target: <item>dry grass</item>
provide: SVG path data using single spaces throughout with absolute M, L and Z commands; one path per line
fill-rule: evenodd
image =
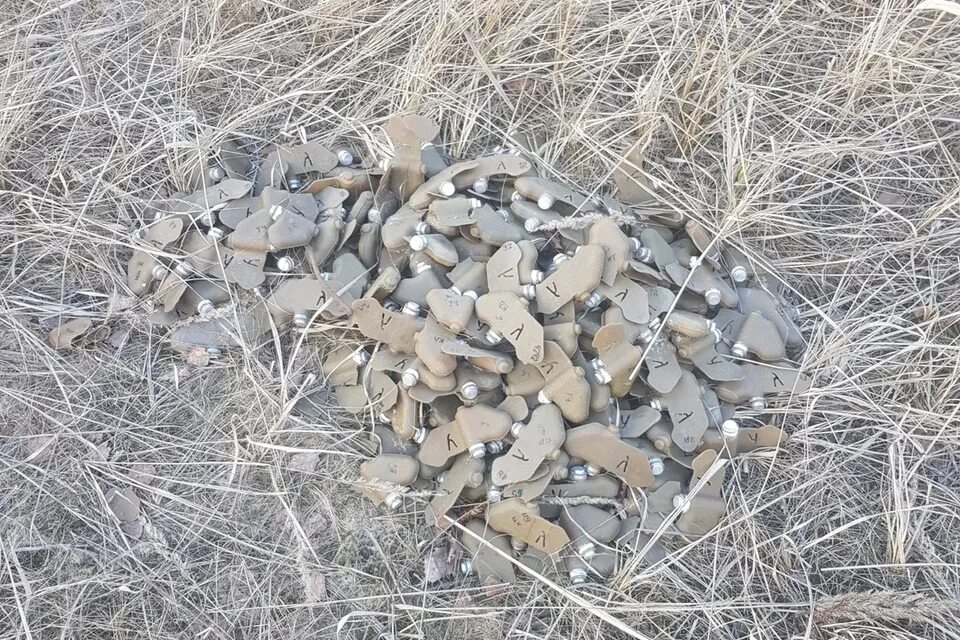
M 959 629 L 960 448 L 960 106 L 960 18 L 893 0 L 562 2 L 305 1 L 286 7 L 268 0 L 206 2 L 70 0 L 5 4 L 0 47 L 0 448 L 0 638 L 370 638 L 385 630 L 401 638 L 565 638 L 636 637 L 783 638 L 957 638 Z M 194 369 L 169 352 L 127 299 L 121 272 L 145 202 L 177 186 L 192 162 L 230 133 L 258 140 L 357 138 L 382 146 L 384 118 L 407 109 L 438 117 L 455 154 L 495 146 L 513 127 L 543 135 L 542 161 L 584 190 L 605 189 L 618 156 L 637 141 L 671 203 L 772 264 L 801 302 L 801 323 L 809 341 L 804 368 L 818 377 L 814 391 L 775 410 L 794 437 L 784 451 L 736 461 L 728 475 L 729 517 L 721 529 L 652 569 L 641 566 L 609 587 L 576 594 L 529 579 L 502 596 L 487 597 L 468 579 L 424 587 L 420 542 L 433 539 L 413 504 L 402 517 L 383 516 L 348 488 L 365 447 L 354 427 L 332 412 L 306 420 L 289 409 L 330 332 L 320 332 L 295 352 L 287 338 L 262 354 L 234 353 L 211 369 Z M 60 317 L 88 316 L 114 330 L 110 340 L 93 349 L 60 355 L 45 345 L 45 330 Z M 134 487 L 142 501 L 142 539 L 125 536 L 105 505 L 111 487 Z M 599 616 L 621 620 L 619 631 Z

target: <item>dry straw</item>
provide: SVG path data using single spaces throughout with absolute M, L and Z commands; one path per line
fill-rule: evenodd
M 960 188 L 957 183 L 960 25 L 951 2 L 730 2 L 341 2 L 70 2 L 8 3 L 0 20 L 0 274 L 0 638 L 338 637 L 457 638 L 621 637 L 728 637 L 957 638 L 960 381 Z M 209 369 L 196 368 L 166 349 L 125 294 L 120 274 L 145 203 L 174 186 L 227 135 L 244 134 L 257 143 L 322 135 L 351 137 L 383 152 L 382 122 L 403 110 L 426 112 L 441 121 L 457 155 L 503 144 L 515 127 L 544 135 L 539 155 L 557 176 L 587 192 L 599 189 L 622 153 L 635 142 L 673 204 L 774 268 L 799 303 L 808 344 L 804 368 L 817 376 L 816 389 L 778 411 L 793 438 L 789 448 L 731 464 L 728 517 L 719 530 L 652 567 L 630 565 L 610 587 L 575 596 L 533 580 L 495 597 L 460 579 L 424 585 L 419 513 L 386 517 L 346 488 L 367 446 L 328 409 L 306 420 L 290 412 L 324 341 L 340 337 L 318 326 L 295 350 L 281 341 L 260 353 L 234 353 Z M 60 355 L 44 341 L 48 328 L 72 316 L 109 324 L 113 333 L 98 345 Z M 140 497 L 140 539 L 128 535 L 106 501 L 111 489 L 129 488 Z

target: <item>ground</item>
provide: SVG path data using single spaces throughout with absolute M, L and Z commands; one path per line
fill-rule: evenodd
M 399 638 L 694 637 L 727 638 L 946 638 L 959 636 L 960 228 L 958 174 L 960 7 L 952 2 L 825 0 L 532 1 L 246 2 L 67 0 L 4 4 L 0 58 L 0 638 L 372 638 L 385 631 Z M 488 595 L 467 578 L 426 586 L 422 551 L 441 537 L 425 527 L 415 502 L 398 515 L 384 515 L 350 488 L 359 463 L 369 452 L 355 426 L 331 409 L 308 419 L 290 410 L 306 377 L 337 330 L 317 326 L 298 348 L 287 338 L 260 353 L 232 353 L 210 368 L 196 367 L 169 350 L 126 290 L 123 268 L 147 202 L 181 186 L 192 164 L 230 134 L 259 142 L 350 139 L 382 155 L 388 115 L 416 111 L 438 119 L 455 155 L 501 145 L 515 129 L 542 136 L 542 165 L 584 191 L 609 191 L 616 161 L 633 146 L 671 203 L 774 268 L 797 301 L 807 345 L 803 366 L 815 379 L 814 390 L 777 406 L 771 417 L 792 436 L 782 450 L 735 462 L 727 476 L 728 516 L 721 529 L 652 570 L 630 562 L 612 584 L 583 593 L 528 578 L 502 595 Z M 112 333 L 95 346 L 57 353 L 45 341 L 49 328 L 70 317 L 88 317 Z M 127 488 L 141 500 L 138 537 L 121 528 L 108 504 Z

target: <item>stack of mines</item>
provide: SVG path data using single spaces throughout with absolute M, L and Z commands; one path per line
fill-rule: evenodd
M 808 383 L 787 360 L 803 343 L 769 276 L 738 252 L 657 201 L 632 165 L 618 172 L 618 197 L 588 197 L 536 174 L 532 160 L 516 149 L 453 163 L 437 145 L 438 125 L 420 116 L 393 118 L 385 128 L 395 150 L 385 170 L 364 168 L 347 149 L 332 151 L 317 144 L 275 149 L 257 164 L 233 145 L 225 145 L 196 179 L 201 188 L 168 203 L 144 231 L 129 266 L 129 286 L 153 302 L 152 322 L 171 325 L 170 341 L 176 348 L 214 358 L 232 345 L 262 341 L 271 327 L 304 329 L 317 319 L 347 323 L 366 337 L 365 347 L 332 349 L 321 372 L 343 409 L 373 420 L 381 453 L 361 466 L 360 491 L 394 510 L 413 488 L 430 497 L 426 517 L 443 530 L 455 526 L 471 556 L 462 565 L 488 583 L 516 579 L 509 555 L 540 571 L 560 551 L 572 584 L 611 575 L 622 552 L 663 553 L 650 534 L 698 537 L 716 527 L 726 508 L 721 493 L 724 462 L 733 455 L 779 444 L 784 434 L 759 420 L 769 396 L 805 390 Z M 236 299 L 230 285 L 257 292 L 243 308 L 218 308 Z

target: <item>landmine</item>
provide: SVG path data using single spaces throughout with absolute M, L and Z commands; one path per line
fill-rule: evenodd
M 325 354 L 317 380 L 370 434 L 380 453 L 360 466 L 356 489 L 386 509 L 415 508 L 430 524 L 459 537 L 465 551 L 462 569 L 487 584 L 516 581 L 515 562 L 545 573 L 560 566 L 573 586 L 610 577 L 625 557 L 645 549 L 648 563 L 665 558 L 664 538 L 694 539 L 709 534 L 724 518 L 723 470 L 730 458 L 784 442 L 785 434 L 759 414 L 783 394 L 803 393 L 810 384 L 793 363 L 804 344 L 789 307 L 761 265 L 660 201 L 632 155 L 615 172 L 616 197 L 590 197 L 536 173 L 533 153 L 521 146 L 458 162 L 444 153 L 436 123 L 417 115 L 391 119 L 385 128 L 394 151 L 382 170 L 362 161 L 356 150 L 311 144 L 267 148 L 259 161 L 229 140 L 188 183 L 198 188 L 150 205 L 156 217 L 135 240 L 128 271 L 128 287 L 151 307 L 149 321 L 171 328 L 168 338 L 174 348 L 216 359 L 232 348 L 270 342 L 274 331 L 309 332 L 332 325 L 354 329 L 359 347 L 337 344 Z M 92 329 L 87 320 L 56 328 L 49 341 L 59 348 L 72 348 Z

